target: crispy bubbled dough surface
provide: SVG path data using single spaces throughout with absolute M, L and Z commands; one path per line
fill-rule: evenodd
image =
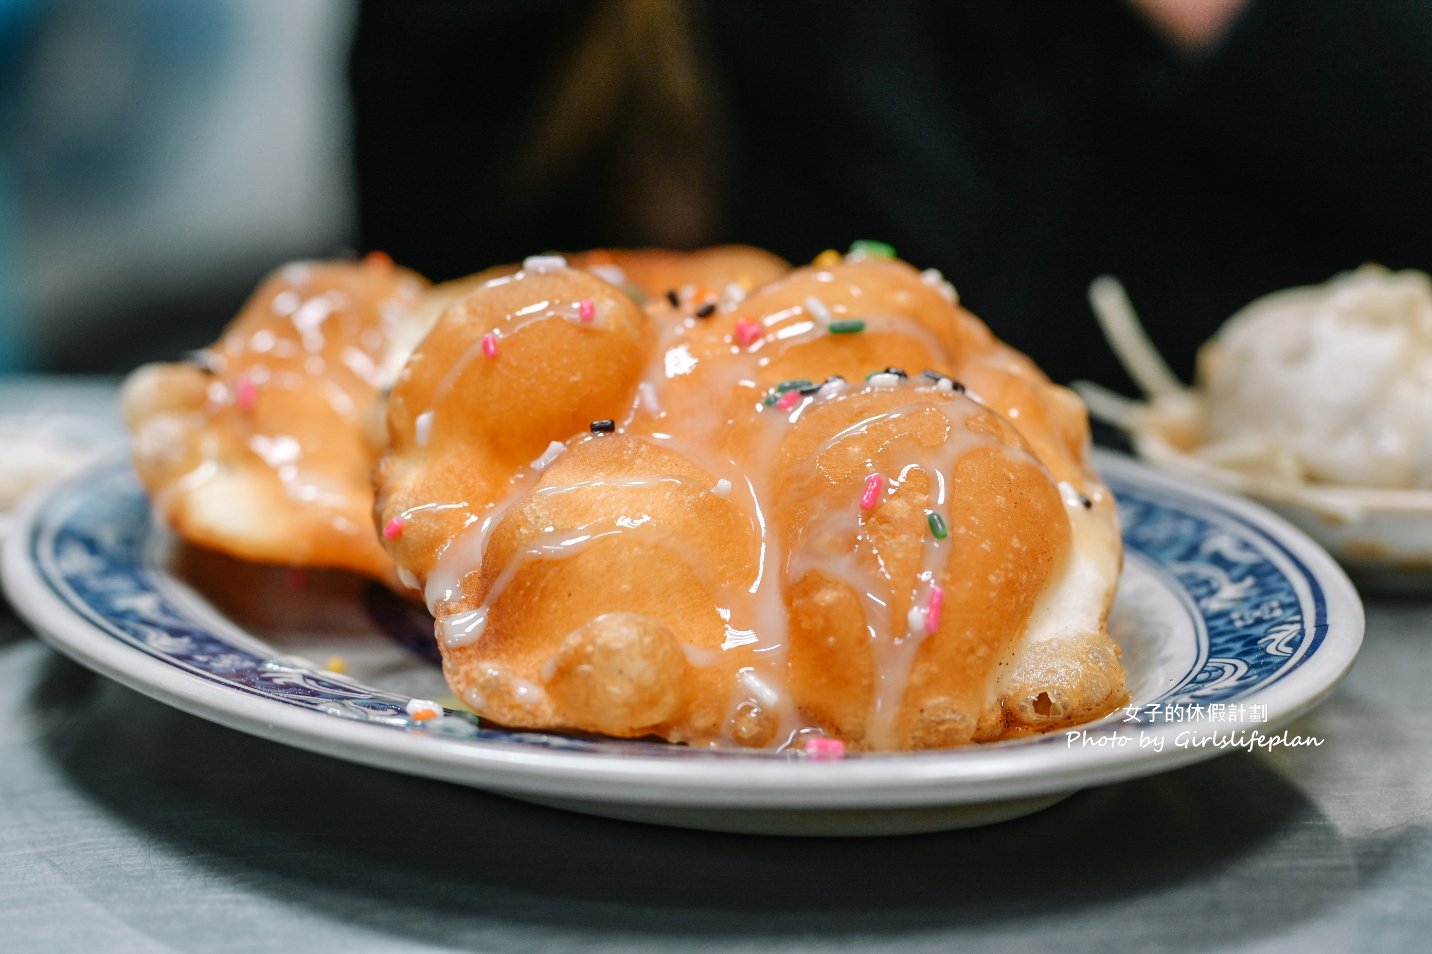
M 426 282 L 379 256 L 359 263 L 337 262 L 296 263 L 266 278 L 219 340 L 187 363 L 149 365 L 135 371 L 125 384 L 122 400 L 126 421 L 133 434 L 135 467 L 158 511 L 186 540 L 255 562 L 344 568 L 388 581 L 393 565 L 378 545 L 371 522 L 371 471 L 383 439 L 372 432 L 391 370 L 401 357 L 397 343 L 411 339 L 410 316 Z
M 785 445 L 777 514 L 787 534 L 798 575 L 792 580 L 790 678 L 798 706 L 859 748 L 918 748 L 960 745 L 972 739 L 998 665 L 1018 637 L 1070 543 L 1069 523 L 1058 490 L 1013 427 L 965 397 L 914 391 L 876 389 L 816 406 L 793 430 Z M 941 625 L 933 633 L 904 626 L 908 612 L 930 593 L 922 578 L 944 587 Z M 850 504 L 871 472 L 895 475 L 870 511 L 852 515 Z M 936 540 L 928 529 L 932 483 L 942 478 L 949 536 Z M 869 639 L 870 631 L 900 632 L 900 646 Z M 833 561 L 829 554 L 854 539 L 854 552 Z
M 1122 700 L 1123 676 L 1104 626 L 1121 558 L 1113 503 L 1089 464 L 1087 422 L 1076 396 L 1050 383 L 1028 359 L 999 342 L 940 279 L 895 260 L 848 255 L 798 269 L 740 248 L 687 255 L 651 251 L 587 253 L 564 268 L 491 280 L 449 308 L 395 387 L 390 420 L 394 446 L 379 468 L 379 522 L 401 516 L 408 529 L 388 546 L 434 610 L 448 681 L 481 715 L 509 725 L 750 746 L 797 744 L 804 733 L 826 734 L 862 750 L 945 747 L 1051 728 L 1104 713 Z M 571 308 L 586 299 L 602 317 L 593 328 L 573 319 Z M 609 418 L 617 434 L 587 435 L 587 423 Z M 500 353 L 480 359 L 483 335 L 498 334 Z M 749 291 L 737 276 L 767 270 Z
M 553 441 L 564 441 L 598 419 L 622 417 L 628 410 L 651 343 L 648 317 L 628 296 L 584 271 L 563 268 L 553 272 L 519 272 L 493 280 L 449 306 L 404 367 L 390 397 L 388 422 L 392 444 L 377 468 L 377 525 L 385 526 L 395 518 L 404 522 L 404 532 L 387 544 L 400 564 L 425 577 L 435 554 L 477 512 L 506 493 L 509 483 Z M 578 313 L 582 302 L 591 302 L 593 321 L 583 323 Z
M 666 448 L 621 434 L 584 437 L 547 469 L 531 491 L 503 517 L 490 538 L 480 573 L 467 577 L 450 608 L 456 614 L 487 604 L 486 623 L 476 638 L 452 646 L 440 639 L 446 675 L 456 691 L 470 699 L 475 689 L 491 718 L 512 724 L 569 727 L 583 708 L 560 710 L 542 685 L 549 661 L 578 652 L 591 652 L 581 638 L 589 622 L 600 615 L 621 614 L 636 622 L 628 636 L 636 644 L 683 646 L 719 653 L 725 626 L 717 610 L 727 581 L 752 576 L 760 554 L 744 512 L 730 501 L 709 492 L 716 478 Z M 665 678 L 641 683 L 671 702 L 657 707 L 638 697 L 621 704 L 627 708 L 660 710 L 668 723 L 660 727 L 641 721 L 621 726 L 611 714 L 587 725 L 610 734 L 639 735 L 660 729 L 679 737 L 681 728 L 669 720 L 686 700 L 699 700 L 713 671 L 687 671 L 684 658 L 666 654 Z M 517 679 L 536 684 L 525 696 L 505 689 Z M 615 645 L 622 636 L 612 624 L 604 640 Z M 660 641 L 643 632 L 650 628 L 670 634 Z

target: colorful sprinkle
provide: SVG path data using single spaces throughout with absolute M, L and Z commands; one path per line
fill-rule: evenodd
M 484 356 L 490 359 L 495 359 L 498 355 L 499 351 L 498 336 L 493 332 L 488 332 L 482 336 L 482 349 Z
M 884 485 L 884 476 L 877 473 L 869 476 L 865 481 L 860 501 L 861 510 L 872 510 L 878 501 L 880 493 Z
M 937 389 L 948 392 L 965 393 L 966 389 L 962 383 L 933 370 L 927 369 L 921 375 L 934 383 Z
M 335 655 L 329 657 L 324 666 L 325 670 L 337 674 L 342 674 L 346 672 L 346 660 L 341 656 Z
M 825 249 L 815 257 L 812 264 L 819 268 L 828 268 L 840 264 L 842 257 L 835 249 Z
M 845 757 L 845 745 L 841 740 L 820 736 L 815 736 L 805 740 L 803 748 L 806 757 L 815 761 L 839 761 Z
M 732 484 L 730 480 L 725 478 L 720 478 L 716 483 L 712 489 L 712 493 L 719 497 L 724 498 L 728 497 L 732 489 Z
M 589 266 L 588 271 L 592 274 L 614 286 L 621 287 L 627 284 L 626 277 L 624 270 L 615 264 L 603 263 Z
M 680 303 L 677 291 L 674 289 L 669 289 L 665 296 L 669 304 L 674 308 L 679 307 Z
M 414 420 L 414 433 L 415 441 L 418 447 L 426 447 L 430 443 L 434 414 L 432 410 L 421 412 Z
M 938 585 L 931 585 L 926 607 L 925 628 L 927 633 L 932 634 L 939 629 L 944 601 L 944 589 Z
M 780 396 L 775 405 L 778 411 L 788 411 L 801 401 L 801 393 L 797 390 L 792 390 L 784 393 Z
M 528 256 L 524 259 L 523 266 L 524 271 L 539 273 L 549 272 L 565 268 L 567 264 L 566 260 L 563 256 L 551 254 Z
M 611 433 L 615 431 L 616 426 L 614 421 L 610 419 L 604 419 L 591 422 L 589 430 L 593 433 Z
M 762 326 L 757 322 L 745 316 L 737 320 L 734 330 L 734 336 L 738 344 L 744 347 L 748 347 L 762 337 Z
M 884 372 L 875 372 L 867 376 L 866 381 L 869 384 L 876 387 L 895 387 L 900 383 L 901 377 L 897 375 Z
M 851 244 L 848 255 L 855 256 L 863 256 L 890 259 L 896 257 L 895 249 L 890 245 L 884 242 L 869 240 L 856 240 Z
M 827 305 L 820 298 L 813 296 L 807 296 L 804 302 L 805 309 L 814 317 L 821 322 L 827 324 L 832 322 L 833 316 Z
M 419 699 L 410 699 L 405 706 L 406 713 L 416 721 L 425 721 L 441 717 L 443 713 L 442 707 L 434 701 Z
M 831 334 L 852 334 L 862 332 L 866 330 L 866 322 L 862 319 L 848 319 L 842 320 L 832 321 L 827 328 Z
M 695 316 L 699 318 L 708 318 L 716 311 L 716 304 L 713 302 L 708 302 L 698 308 L 695 312 Z
M 301 569 L 289 569 L 284 576 L 285 583 L 290 590 L 297 591 L 301 591 L 307 586 L 308 578 L 307 573 Z
M 245 412 L 252 412 L 255 408 L 256 404 L 257 386 L 249 375 L 242 375 L 236 383 L 236 401 L 239 408 Z
M 948 530 L 944 520 L 939 513 L 930 510 L 927 514 L 927 523 L 932 534 L 937 539 L 946 539 L 948 535 Z
M 813 382 L 808 379 L 790 379 L 777 384 L 775 389 L 777 393 L 784 393 L 790 391 L 797 391 L 812 386 Z
M 394 540 L 398 538 L 403 532 L 405 528 L 405 520 L 400 516 L 395 516 L 388 521 L 383 529 L 383 535 L 385 539 Z
M 593 300 L 589 299 L 583 299 L 578 304 L 578 316 L 580 321 L 584 323 L 591 323 L 595 318 L 595 304 Z
M 364 258 L 364 264 L 370 266 L 392 267 L 394 263 L 393 260 L 389 254 L 380 250 L 371 250 Z

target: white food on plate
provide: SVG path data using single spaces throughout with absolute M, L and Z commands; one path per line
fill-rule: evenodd
M 1204 398 L 1204 440 L 1195 450 L 1198 456 L 1235 469 L 1291 479 L 1375 487 L 1432 487 L 1432 282 L 1424 272 L 1393 272 L 1376 265 L 1368 265 L 1318 286 L 1289 289 L 1260 298 L 1234 315 L 1200 353 L 1198 375 Z

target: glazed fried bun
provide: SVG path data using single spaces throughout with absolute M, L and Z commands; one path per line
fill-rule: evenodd
M 1091 466 L 1084 405 L 959 306 L 954 290 L 936 271 L 918 272 L 876 245 L 793 270 L 753 249 L 542 256 L 463 288 L 401 371 L 388 405 L 390 446 L 377 467 L 375 522 L 404 582 L 421 592 L 433 613 L 447 681 L 479 714 L 509 726 L 647 736 L 701 745 L 785 746 L 823 737 L 863 751 L 945 747 L 1058 728 L 1104 715 L 1125 701 L 1124 674 L 1105 624 L 1122 560 L 1114 501 Z
M 371 470 L 387 439 L 380 415 L 383 393 L 423 329 L 412 317 L 427 282 L 378 254 L 360 262 L 297 263 L 283 268 L 263 282 L 219 341 L 182 363 L 148 365 L 133 372 L 123 388 L 123 412 L 134 439 L 134 463 L 159 515 L 191 542 L 253 562 L 348 569 L 380 579 L 393 578 L 393 564 L 379 544 L 372 525 Z

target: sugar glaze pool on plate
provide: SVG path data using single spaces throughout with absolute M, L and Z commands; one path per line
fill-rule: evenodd
M 1078 731 L 958 750 L 855 756 L 840 762 L 811 762 L 794 753 L 707 750 L 644 742 L 586 739 L 485 728 L 459 714 L 420 723 L 404 710 L 413 695 L 442 693 L 440 674 L 428 660 L 380 633 L 403 635 L 402 615 L 382 593 L 335 574 L 301 587 L 280 572 L 238 565 L 208 576 L 182 560 L 168 533 L 152 524 L 146 499 L 125 463 L 112 461 L 65 481 L 29 505 L 5 550 L 5 583 L 12 602 L 54 646 L 82 663 L 163 702 L 243 731 L 352 761 L 450 781 L 588 813 L 708 829 L 799 834 L 875 834 L 945 829 L 1004 820 L 1048 806 L 1078 789 L 1162 771 L 1227 751 L 1234 732 L 1271 734 L 1327 695 L 1353 662 L 1363 634 L 1362 608 L 1354 590 L 1332 560 L 1298 531 L 1257 507 L 1181 483 L 1119 456 L 1100 453 L 1099 465 L 1120 502 L 1127 561 L 1111 623 L 1130 674 L 1131 707 Z M 353 662 L 346 677 L 327 672 L 307 660 L 337 651 Z M 215 599 L 213 578 L 242 578 L 248 597 Z M 1243 712 L 1241 725 L 1212 716 Z

